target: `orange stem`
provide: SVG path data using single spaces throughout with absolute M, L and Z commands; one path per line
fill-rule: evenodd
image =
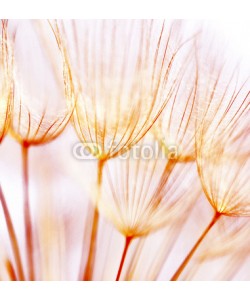
M 119 281 L 120 279 L 120 277 L 123 267 L 126 257 L 130 244 L 133 238 L 134 237 L 129 236 L 129 237 L 127 236 L 125 240 L 125 243 L 123 252 L 120 263 L 116 278 L 116 281 Z
M 8 208 L 1 186 L 0 187 L 0 199 L 4 214 L 9 236 L 16 265 L 17 269 L 19 280 L 23 281 L 25 280 L 24 275 L 23 269 L 20 252 L 18 243 L 15 231 L 13 224 Z
M 94 209 L 92 225 L 91 231 L 90 242 L 89 247 L 87 265 L 86 263 L 85 271 L 83 275 L 83 280 L 88 281 L 92 280 L 93 275 L 95 258 L 96 254 L 96 247 L 99 219 L 98 204 L 100 197 L 102 180 L 103 170 L 104 165 L 105 161 L 103 160 L 98 160 L 97 181 L 97 197 Z
M 24 199 L 24 217 L 25 229 L 26 247 L 26 251 L 28 267 L 28 277 L 30 281 L 34 281 L 35 278 L 34 273 L 33 251 L 33 242 L 32 225 L 30 208 L 29 193 L 29 186 L 28 165 L 28 154 L 29 146 L 23 145 L 22 148 L 23 173 L 23 177 Z
M 7 271 L 8 274 L 11 281 L 17 281 L 17 279 L 14 268 L 10 260 L 8 259 L 6 259 L 5 264 Z
M 185 268 L 196 251 L 199 246 L 206 236 L 211 229 L 216 223 L 220 217 L 221 215 L 220 213 L 216 212 L 213 218 L 200 237 L 188 254 L 184 260 L 175 273 L 170 280 L 173 281 L 177 281 L 179 277 L 182 273 Z

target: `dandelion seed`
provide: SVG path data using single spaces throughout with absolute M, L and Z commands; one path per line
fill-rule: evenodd
M 108 161 L 104 168 L 105 169 L 102 196 L 99 207 L 100 211 L 110 219 L 115 226 L 126 238 L 126 242 L 125 249 L 121 263 L 121 268 L 129 245 L 134 238 L 145 236 L 151 232 L 160 228 L 168 224 L 172 224 L 177 216 L 180 210 L 186 211 L 200 195 L 200 187 L 194 184 L 196 181 L 195 165 L 191 163 L 184 165 L 180 165 L 174 164 L 171 173 L 167 165 L 168 161 L 159 158 L 151 159 L 143 159 L 141 158 L 135 159 L 133 155 L 125 159 L 118 157 L 114 160 Z M 118 280 L 121 274 L 121 269 L 116 277 Z M 143 147 L 145 140 L 140 144 Z
M 71 28 L 68 23 L 63 36 L 66 41 L 65 68 L 70 73 L 66 77 L 69 103 L 76 103 L 76 107 L 73 120 L 79 139 L 83 142 L 94 143 L 100 146 L 103 160 L 114 157 L 128 150 L 142 138 L 151 127 L 167 103 L 183 68 L 176 63 L 176 58 L 185 46 L 185 42 L 180 34 L 180 23 L 167 24 L 161 21 L 136 20 L 132 21 L 104 21 L 94 21 L 73 22 Z
M 23 176 L 24 198 L 24 211 L 25 225 L 26 249 L 28 268 L 28 276 L 29 280 L 35 280 L 34 253 L 34 248 L 32 218 L 30 213 L 28 161 L 30 147 L 42 145 L 51 141 L 58 137 L 65 128 L 69 121 L 72 113 L 64 104 L 64 95 L 63 74 L 61 69 L 61 80 L 58 80 L 58 69 L 54 70 L 54 65 L 50 63 L 51 56 L 47 56 L 47 44 L 43 44 L 42 34 L 41 31 L 46 30 L 43 26 L 47 25 L 47 31 L 50 29 L 46 22 L 35 25 L 30 24 L 30 22 L 22 21 L 18 25 L 15 35 L 15 76 L 14 99 L 13 116 L 10 131 L 12 135 L 20 144 L 22 148 Z M 49 54 L 53 56 L 53 60 L 58 62 L 57 68 L 60 64 L 57 53 L 58 49 L 54 41 L 54 52 Z M 29 42 L 23 38 L 28 36 L 30 37 Z
M 73 117 L 74 126 L 81 142 L 96 144 L 99 150 L 97 157 L 99 161 L 98 174 L 100 174 L 97 186 L 101 187 L 102 170 L 104 163 L 109 159 L 120 155 L 126 152 L 142 138 L 147 133 L 161 113 L 169 99 L 179 78 L 176 74 L 181 74 L 172 69 L 183 69 L 175 64 L 176 58 L 185 44 L 181 35 L 179 23 L 167 24 L 163 21 L 141 20 L 120 21 L 116 20 L 102 20 L 98 21 L 78 21 L 67 24 L 51 25 L 63 54 L 65 70 L 66 94 L 70 108 L 75 106 Z M 88 275 L 83 277 L 91 280 L 95 248 L 91 243 L 95 244 L 98 221 L 98 212 L 95 207 L 93 214 L 92 239 L 90 244 L 89 259 L 86 267 Z M 99 198 L 94 202 L 99 203 Z
M 196 144 L 196 158 L 198 170 L 204 192 L 208 200 L 215 210 L 215 215 L 203 233 L 173 276 L 171 280 L 177 280 L 203 240 L 222 215 L 231 216 L 250 216 L 250 204 L 248 194 L 248 173 L 250 160 L 249 157 L 249 126 L 247 121 L 249 117 L 249 106 L 250 102 L 249 81 L 245 81 L 242 85 L 239 85 L 236 76 L 236 84 L 232 80 L 235 76 L 235 71 L 224 85 L 222 75 L 227 76 L 223 72 L 223 66 L 217 69 L 214 63 L 212 63 L 212 69 L 215 74 L 214 78 L 212 72 L 202 94 L 204 98 L 201 97 L 199 102 L 201 115 L 197 121 Z

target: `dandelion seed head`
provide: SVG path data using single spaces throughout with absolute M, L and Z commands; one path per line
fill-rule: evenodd
M 212 69 L 216 76 L 211 76 L 208 80 L 200 95 L 204 95 L 199 100 L 200 111 L 201 113 L 196 124 L 196 146 L 197 164 L 204 191 L 208 199 L 217 212 L 231 216 L 250 216 L 250 204 L 248 196 L 248 172 L 250 160 L 249 157 L 249 111 L 250 100 L 249 87 L 249 80 L 240 81 L 236 68 L 229 73 L 225 66 L 218 69 L 213 65 Z
M 59 51 L 54 40 L 54 36 L 50 34 L 50 28 L 45 21 L 23 21 L 18 25 L 15 37 L 15 50 L 14 73 L 15 82 L 14 91 L 14 100 L 13 115 L 10 131 L 12 135 L 19 143 L 29 145 L 40 145 L 51 141 L 58 137 L 68 123 L 72 112 L 66 106 L 64 99 L 64 89 L 62 63 L 58 58 L 60 58 Z
M 179 53 L 183 41 L 180 32 L 180 26 L 178 22 L 171 24 L 166 24 L 162 21 L 142 20 L 105 20 L 101 21 L 84 21 L 74 22 L 65 30 L 62 24 L 55 31 L 63 49 L 64 60 L 66 65 L 66 83 L 69 102 L 73 100 L 76 105 L 73 121 L 78 135 L 82 142 L 92 142 L 100 145 L 105 156 L 109 158 L 120 155 L 126 148 L 126 152 L 143 137 L 151 127 L 158 117 L 169 99 L 178 77 L 176 69 L 180 69 L 180 65 L 176 65 L 175 58 Z M 116 146 L 107 149 L 111 139 Z
M 170 225 L 178 215 L 178 211 L 188 209 L 201 193 L 200 187 L 194 184 L 197 175 L 195 171 L 195 165 L 187 162 L 186 166 L 176 164 L 175 162 L 168 164 L 168 159 L 155 159 L 145 160 L 141 158 L 136 159 L 132 157 L 122 160 L 118 157 L 107 162 L 107 166 L 105 166 L 104 179 L 104 186 L 102 192 L 103 196 L 99 206 L 100 211 L 110 219 L 120 232 L 126 236 L 143 236 L 166 225 Z

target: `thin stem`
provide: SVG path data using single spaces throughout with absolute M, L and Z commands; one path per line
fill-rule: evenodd
M 4 195 L 2 191 L 1 184 L 0 186 L 0 200 L 3 210 L 7 227 L 8 232 L 14 257 L 17 269 L 19 280 L 23 281 L 25 280 L 24 275 L 23 269 L 20 252 L 18 243 L 15 231 L 13 224 L 8 208 Z
M 206 236 L 211 229 L 216 223 L 220 217 L 221 215 L 220 213 L 216 212 L 213 218 L 200 237 L 188 254 L 173 276 L 172 275 L 171 281 L 177 281 L 179 277 L 182 273 L 185 268 L 196 251 L 199 246 Z
M 98 230 L 99 218 L 98 206 L 101 194 L 102 177 L 103 173 L 103 169 L 105 161 L 106 160 L 98 160 L 97 179 L 97 194 L 96 201 L 94 209 L 92 225 L 90 239 L 89 249 L 88 254 L 88 258 L 84 274 L 82 279 L 86 281 L 88 281 L 92 280 L 93 275 L 94 265 L 96 253 L 96 243 Z
M 14 268 L 10 260 L 8 259 L 6 259 L 5 264 L 6 269 L 8 274 L 11 281 L 17 281 L 17 279 Z
M 128 235 L 125 239 L 125 243 L 122 256 L 121 259 L 119 267 L 116 278 L 116 281 L 119 281 L 120 279 L 120 277 L 123 267 L 126 257 L 128 250 L 128 249 L 133 238 L 134 237 L 129 236 L 128 238 Z
M 24 199 L 24 217 L 25 229 L 26 247 L 26 251 L 28 267 L 28 277 L 31 282 L 35 279 L 34 272 L 33 251 L 33 242 L 32 225 L 30 208 L 29 193 L 29 186 L 28 165 L 28 153 L 29 147 L 23 144 L 22 148 L 22 152 L 23 172 L 23 177 Z

